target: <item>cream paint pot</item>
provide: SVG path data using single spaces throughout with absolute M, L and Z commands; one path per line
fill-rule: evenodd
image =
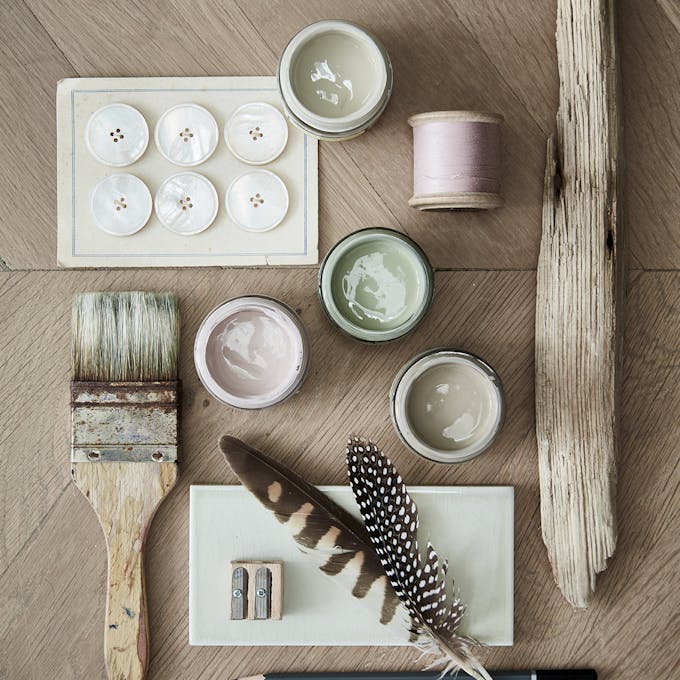
M 462 462 L 476 457 L 490 446 L 502 427 L 505 411 L 503 387 L 499 377 L 491 367 L 475 355 L 451 349 L 434 349 L 417 356 L 401 368 L 392 385 L 390 393 L 391 411 L 394 426 L 404 443 L 417 454 L 432 461 L 450 463 Z
M 393 78 L 391 61 L 382 45 L 363 28 L 347 21 L 321 21 L 306 27 L 294 36 L 283 51 L 277 68 L 277 79 L 284 107 L 290 120 L 307 132 L 320 138 L 333 140 L 348 139 L 359 135 L 374 123 L 384 110 L 391 95 Z
M 430 306 L 434 291 L 433 270 L 426 255 L 414 241 L 399 232 L 383 228 L 369 228 L 352 233 L 336 244 L 323 261 L 319 276 L 319 295 L 322 306 L 328 317 L 340 330 L 357 339 L 369 342 L 381 342 L 393 340 L 410 332 L 422 321 Z
M 274 405 L 288 398 L 300 388 L 310 364 L 310 341 L 301 320 L 288 306 L 274 299 L 262 296 L 247 296 L 226 301 L 211 311 L 201 324 L 195 339 L 194 358 L 197 373 L 205 388 L 217 399 L 230 406 L 243 409 L 259 409 Z

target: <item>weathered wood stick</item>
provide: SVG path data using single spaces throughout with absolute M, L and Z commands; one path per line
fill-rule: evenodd
M 615 504 L 618 388 L 623 264 L 622 232 L 619 195 L 620 124 L 618 106 L 619 82 L 614 19 L 614 0 L 558 0 L 556 41 L 560 79 L 560 100 L 555 134 L 548 141 L 543 210 L 543 229 L 537 275 L 535 368 L 536 427 L 539 457 L 542 530 L 556 582 L 569 602 L 576 607 L 587 607 L 594 590 L 597 574 L 605 569 L 616 544 Z

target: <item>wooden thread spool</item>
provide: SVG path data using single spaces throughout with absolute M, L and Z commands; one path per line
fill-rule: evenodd
M 413 128 L 414 146 L 414 194 L 409 201 L 410 206 L 423 210 L 490 209 L 503 205 L 500 193 L 501 123 L 502 117 L 494 114 L 466 111 L 438 111 L 418 114 L 410 117 L 408 121 Z

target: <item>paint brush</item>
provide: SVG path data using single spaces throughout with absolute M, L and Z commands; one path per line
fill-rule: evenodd
M 74 298 L 72 324 L 72 357 L 73 379 L 71 385 L 72 426 L 71 475 L 96 512 L 105 534 L 108 556 L 108 580 L 105 628 L 105 650 L 107 670 L 111 680 L 143 680 L 149 661 L 148 623 L 143 565 L 143 551 L 149 527 L 157 507 L 177 481 L 179 443 L 178 411 L 180 386 L 178 379 L 179 327 L 178 303 L 175 295 L 141 292 L 85 293 Z

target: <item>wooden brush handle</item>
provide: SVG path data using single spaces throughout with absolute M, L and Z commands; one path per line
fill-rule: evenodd
M 175 463 L 110 462 L 72 463 L 72 476 L 74 481 L 88 499 L 97 514 L 106 538 L 108 557 L 107 607 L 105 625 L 105 649 L 107 670 L 110 680 L 143 680 L 147 670 L 150 652 L 143 558 L 143 551 L 148 530 L 157 507 L 177 481 L 178 469 Z

